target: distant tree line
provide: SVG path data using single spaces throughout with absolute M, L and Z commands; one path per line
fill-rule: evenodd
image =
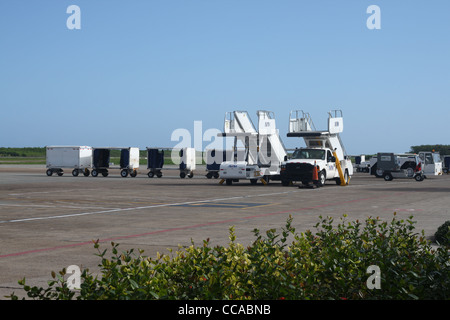
M 413 153 L 418 153 L 421 151 L 432 151 L 439 152 L 441 156 L 442 155 L 450 155 L 450 145 L 441 145 L 437 144 L 439 145 L 423 145 L 413 146 L 409 147 L 411 148 L 410 152 Z
M 0 157 L 45 157 L 46 153 L 46 149 L 43 147 L 36 147 L 14 148 L 10 148 L 0 147 Z

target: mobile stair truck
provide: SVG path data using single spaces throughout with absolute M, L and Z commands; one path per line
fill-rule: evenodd
M 256 184 L 259 179 L 263 184 L 267 184 L 270 179 L 275 180 L 280 180 L 280 175 L 281 163 L 287 154 L 276 127 L 275 120 L 272 112 L 261 110 L 257 112 L 258 118 L 258 132 L 246 111 L 239 111 L 227 112 L 225 116 L 224 127 L 224 132 L 218 136 L 227 137 L 234 137 L 234 142 L 232 159 L 220 163 L 219 176 L 221 185 L 225 181 L 228 186 L 240 180 L 250 180 L 251 184 Z
M 90 172 L 89 170 L 92 165 L 92 147 L 86 146 L 46 146 L 46 164 L 47 170 L 46 172 L 47 176 L 52 176 L 54 172 L 59 176 L 63 176 L 65 168 L 72 169 L 72 175 L 77 176 L 81 173 L 85 176 L 89 176 Z
M 313 184 L 318 187 L 323 186 L 327 180 L 334 180 L 337 185 L 343 186 L 348 185 L 350 178 L 353 174 L 353 166 L 351 161 L 346 154 L 344 147 L 339 135 L 343 130 L 343 118 L 341 110 L 333 110 L 329 112 L 328 125 L 328 131 L 320 131 L 316 130 L 309 114 L 299 110 L 295 110 L 290 112 L 288 137 L 302 137 L 307 147 L 296 149 L 291 158 L 283 162 L 281 166 L 281 180 L 283 185 L 287 186 L 298 180 L 305 186 Z

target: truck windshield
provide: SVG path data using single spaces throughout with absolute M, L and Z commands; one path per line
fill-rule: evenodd
M 295 159 L 318 159 L 325 160 L 325 150 L 315 149 L 299 149 L 294 151 L 292 158 Z

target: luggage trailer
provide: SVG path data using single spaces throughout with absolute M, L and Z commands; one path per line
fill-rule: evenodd
M 140 155 L 139 148 L 135 147 L 100 147 L 96 148 L 93 148 L 92 161 L 92 169 L 91 176 L 96 177 L 100 174 L 104 177 L 108 177 L 110 169 L 119 169 L 121 177 L 126 177 L 129 175 L 132 177 L 136 177 L 139 166 L 139 161 Z M 111 153 L 112 150 L 120 150 L 120 155 L 119 166 L 114 166 L 114 164 L 110 163 Z
M 89 176 L 92 163 L 92 147 L 88 146 L 46 146 L 46 172 L 47 176 L 51 176 L 55 173 L 61 177 L 64 173 L 64 169 L 72 169 L 72 175 L 77 176 L 82 173 L 85 176 Z
M 194 148 L 165 148 L 147 147 L 147 169 L 149 170 L 148 175 L 149 178 L 153 178 L 155 175 L 159 178 L 163 177 L 162 170 L 179 170 L 180 179 L 185 177 L 192 178 L 194 175 L 194 171 L 196 168 L 196 153 Z M 164 167 L 164 156 L 165 152 L 170 152 L 172 160 L 176 166 L 174 167 Z M 176 157 L 173 155 L 176 154 Z

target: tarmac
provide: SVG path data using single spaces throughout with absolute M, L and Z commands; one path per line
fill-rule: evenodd
M 349 221 L 358 219 L 363 222 L 367 217 L 376 217 L 391 222 L 395 211 L 397 219 L 408 219 L 412 215 L 418 235 L 423 231 L 426 237 L 431 239 L 439 226 L 450 219 L 450 175 L 428 176 L 422 183 L 411 179 L 397 179 L 387 182 L 364 173 L 355 173 L 348 186 L 337 186 L 334 181 L 328 181 L 323 188 L 300 188 L 296 185 L 284 186 L 278 181 L 271 181 L 267 184 L 250 185 L 250 181 L 241 181 L 230 186 L 220 184 L 218 179 L 206 179 L 204 166 L 198 167 L 193 178 L 180 179 L 177 170 L 164 170 L 161 178 L 148 178 L 146 169 L 141 169 L 136 177 L 121 178 L 119 171 L 111 170 L 109 177 L 73 177 L 68 169 L 63 176 L 45 176 L 45 166 L 19 165 L 0 165 L 0 299 L 7 300 L 5 296 L 14 293 L 21 297 L 24 293 L 17 281 L 25 278 L 28 285 L 46 286 L 52 272 L 74 265 L 96 272 L 100 260 L 92 241 L 99 240 L 101 250 L 110 249 L 110 242 L 119 243 L 119 252 L 132 248 L 144 250 L 143 255 L 170 254 L 169 249 L 178 250 L 180 246 L 201 245 L 208 238 L 212 246 L 229 244 L 229 228 L 234 225 L 237 242 L 246 245 L 255 240 L 253 232 L 255 228 L 263 232 L 273 228 L 281 231 L 289 216 L 293 217 L 293 225 L 298 233 L 308 230 L 314 231 L 320 216 L 334 218 L 336 223 L 346 214 Z

